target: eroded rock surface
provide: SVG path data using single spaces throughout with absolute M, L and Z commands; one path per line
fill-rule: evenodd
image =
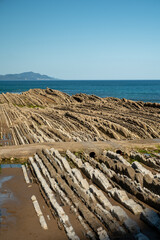
M 48 89 L 34 89 L 18 94 L 14 94 L 8 93 L 4 94 L 0 94 L 0 120 L 1 138 L 0 143 L 3 145 L 24 144 L 44 142 L 65 141 L 103 141 L 111 139 L 123 139 L 160 138 L 160 127 L 159 104 L 146 103 L 108 97 L 106 98 L 101 98 L 93 95 L 79 94 L 71 96 L 59 91 L 47 88 Z
M 145 181 L 146 176 L 154 178 L 155 175 L 151 176 L 144 174 L 144 165 L 142 173 L 136 173 L 136 169 L 127 164 L 128 160 L 123 157 L 123 166 L 115 166 L 119 160 L 119 156 L 116 160 L 112 157 L 115 153 L 110 151 L 111 159 L 105 150 L 102 157 L 98 155 L 96 159 L 90 158 L 88 154 L 81 152 L 80 157 L 68 150 L 62 154 L 52 147 L 50 150 L 46 149 L 37 152 L 34 157 L 29 159 L 30 166 L 36 174 L 36 178 L 45 191 L 46 196 L 50 201 L 54 211 L 57 211 L 56 205 L 58 209 L 58 216 L 61 219 L 64 215 L 64 220 L 61 220 L 67 235 L 69 239 L 79 239 L 67 215 L 64 210 L 68 206 L 72 210 L 72 214 L 78 219 L 80 224 L 87 239 L 122 239 L 137 239 L 139 240 L 158 239 L 160 218 L 157 210 L 160 205 L 160 198 L 147 188 L 143 188 L 137 179 L 141 179 Z M 147 229 L 150 234 L 143 232 L 143 227 Z M 114 164 L 107 165 L 107 161 Z M 153 232 L 154 236 L 150 238 Z M 108 169 L 110 166 L 113 170 Z M 63 203 L 62 208 L 60 203 Z M 103 167 L 102 162 L 106 168 Z M 141 166 L 137 166 L 141 169 Z

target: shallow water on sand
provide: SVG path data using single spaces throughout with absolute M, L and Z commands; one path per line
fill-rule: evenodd
M 1 164 L 1 168 L 21 168 L 21 164 Z
M 8 181 L 12 179 L 14 177 L 12 176 L 7 176 L 5 177 L 0 177 L 0 188 L 1 188 L 3 183 Z
M 3 184 L 6 182 L 10 181 L 13 177 L 14 176 L 3 176 L 5 177 L 0 177 L 0 228 L 5 228 L 7 224 L 6 220 L 7 221 L 9 221 L 14 222 L 15 220 L 14 216 L 12 216 L 4 206 L 8 201 L 14 201 L 16 200 L 14 195 L 10 189 L 3 187 Z

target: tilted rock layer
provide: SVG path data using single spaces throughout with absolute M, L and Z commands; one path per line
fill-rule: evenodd
M 133 139 L 156 138 L 160 138 L 160 104 L 154 103 L 135 102 L 130 100 L 107 97 L 108 98 L 101 98 L 94 95 L 78 94 L 70 96 L 62 92 L 48 88 L 46 89 L 36 89 L 30 90 L 21 94 L 14 94 L 8 93 L 4 94 L 0 94 L 0 144 L 3 145 L 22 144 L 38 142 L 67 141 L 103 141 L 111 139 Z

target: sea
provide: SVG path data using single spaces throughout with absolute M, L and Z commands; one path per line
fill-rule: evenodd
M 136 101 L 153 102 L 160 103 L 160 80 L 65 80 L 43 81 L 37 81 L 39 80 L 31 81 L 18 81 L 0 81 L 0 93 L 4 93 L 8 92 L 13 93 L 20 93 L 26 91 L 30 89 L 39 88 L 44 89 L 49 88 L 58 90 L 66 93 L 72 95 L 78 93 L 92 94 L 101 97 L 115 97 L 120 99 L 124 98 Z

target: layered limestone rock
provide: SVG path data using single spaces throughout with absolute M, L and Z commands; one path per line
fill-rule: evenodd
M 107 155 L 105 156 L 107 156 L 112 159 L 115 159 L 127 166 L 131 166 L 131 164 L 127 161 L 119 154 L 115 153 L 111 151 L 106 151 L 106 153 L 105 152 L 103 153 Z
M 146 104 L 142 102 L 137 102 L 112 98 L 100 98 L 96 96 L 83 94 L 78 94 L 71 96 L 68 95 L 59 91 L 47 88 L 48 89 L 33 89 L 21 94 L 11 94 L 13 93 L 0 94 L 0 109 L 2 133 L 8 139 L 1 139 L 1 143 L 4 145 L 28 144 L 34 142 L 75 141 L 105 141 L 111 139 L 129 139 L 160 138 L 160 126 L 159 107 L 155 104 Z M 153 161 L 147 160 L 147 162 L 152 162 L 156 167 L 159 163 L 155 160 Z M 123 158 L 120 157 L 118 161 L 123 162 Z M 27 129 L 23 123 L 27 123 Z
M 150 209 L 148 209 L 148 208 L 144 210 L 141 215 L 141 219 L 148 223 L 148 224 L 152 226 L 160 232 L 160 218 L 158 214 L 154 211 Z
M 135 161 L 132 163 L 132 167 L 137 170 L 144 175 L 149 175 L 152 179 L 153 177 L 153 175 L 151 171 L 142 166 L 139 162 Z
M 51 188 L 54 194 L 54 198 L 57 194 L 61 204 L 68 206 L 83 228 L 86 236 L 91 239 L 115 239 L 118 235 L 120 239 L 125 239 L 125 237 L 129 239 L 148 240 L 149 238 L 142 233 L 144 231 L 140 228 L 142 220 L 147 225 L 148 231 L 159 231 L 159 224 L 160 218 L 156 211 L 150 208 L 153 203 L 153 196 L 154 198 L 154 203 L 158 206 L 159 198 L 156 198 L 149 190 L 144 187 L 142 189 L 141 184 L 131 180 L 136 176 L 131 170 L 129 165 L 124 167 L 120 166 L 115 166 L 114 173 L 110 179 L 107 166 L 106 176 L 104 170 L 101 166 L 101 161 L 96 158 L 94 159 L 89 158 L 86 154 L 81 154 L 81 159 L 76 157 L 73 153 L 67 151 L 66 156 L 63 151 L 63 156 L 56 150 L 52 148 L 51 150 L 44 149 L 35 155 L 33 161 L 30 158 L 30 162 L 35 171 L 40 183 L 49 199 L 49 193 Z M 116 171 L 124 171 L 127 175 L 116 174 Z M 49 187 L 48 192 L 45 186 L 45 181 L 47 183 Z M 143 201 L 148 203 L 148 207 L 143 205 Z M 143 180 L 149 183 L 149 179 Z M 65 224 L 67 223 L 63 222 L 65 230 L 66 229 Z M 129 189 L 132 195 L 127 192 Z M 117 165 L 117 159 L 114 164 Z M 142 201 L 137 200 L 140 197 Z M 103 162 L 105 165 L 105 157 Z M 42 185 L 43 179 L 45 180 Z M 144 197 L 143 200 L 140 196 Z M 127 212 L 129 209 L 130 213 Z
M 137 204 L 133 199 L 129 199 L 125 191 L 124 190 L 120 190 L 116 188 L 114 188 L 109 191 L 113 197 L 114 198 L 127 208 L 129 210 L 136 215 L 137 215 L 143 212 L 143 207 L 142 209 L 141 205 Z
M 39 169 L 34 161 L 32 157 L 29 158 L 31 164 L 33 168 L 36 173 L 38 179 L 48 198 L 49 199 L 52 206 L 55 210 L 57 213 L 59 217 L 61 222 L 62 222 L 66 232 L 69 239 L 74 240 L 78 240 L 79 238 L 75 233 L 75 232 L 70 222 L 68 217 L 65 213 L 62 207 L 57 202 L 52 190 L 51 189 L 48 185 L 46 181 L 41 174 Z

